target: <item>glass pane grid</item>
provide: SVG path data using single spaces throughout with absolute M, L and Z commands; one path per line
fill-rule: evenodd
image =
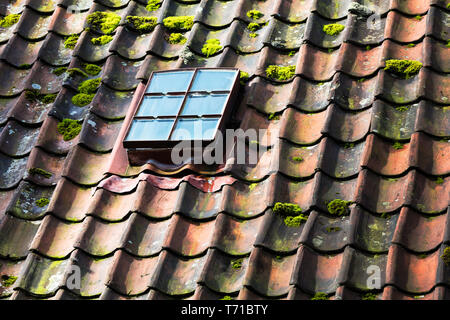
M 197 140 L 210 140 L 214 139 L 227 102 L 231 94 L 231 90 L 236 78 L 237 70 L 217 70 L 202 69 L 194 71 L 179 71 L 154 73 L 135 115 L 125 141 L 174 141 Z

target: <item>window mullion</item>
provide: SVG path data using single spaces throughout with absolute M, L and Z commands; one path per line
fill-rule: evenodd
M 175 129 L 175 127 L 182 112 L 186 103 L 188 95 L 192 86 L 194 81 L 197 74 L 198 69 L 196 68 L 190 82 L 186 92 L 185 93 L 184 98 L 182 102 L 181 106 L 176 116 L 170 132 L 168 138 L 168 140 L 171 140 L 172 135 Z

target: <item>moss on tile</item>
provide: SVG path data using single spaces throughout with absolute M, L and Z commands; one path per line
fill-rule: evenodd
M 362 300 L 377 300 L 377 294 L 371 293 L 367 293 L 362 296 Z
M 256 20 L 257 20 L 263 17 L 264 15 L 261 11 L 257 10 L 253 9 L 255 10 L 251 10 L 247 11 L 246 15 L 251 19 Z
M 63 74 L 67 71 L 67 67 L 59 67 L 53 70 L 53 74 L 57 75 L 58 76 L 62 75 Z
M 157 23 L 157 18 L 155 17 L 151 17 L 131 16 L 127 16 L 126 19 L 127 22 L 131 28 L 141 33 L 148 33 L 153 31 Z
M 435 180 L 436 184 L 443 184 L 444 183 L 444 179 L 441 177 L 437 177 L 436 182 Z
M 59 122 L 57 126 L 57 130 L 59 134 L 63 135 L 63 137 L 64 141 L 68 141 L 74 139 L 80 132 L 82 127 L 81 123 L 75 120 L 69 119 L 63 119 L 63 121 Z
M 339 227 L 334 227 L 330 226 L 326 228 L 327 233 L 332 233 L 340 231 L 342 229 Z
M 101 83 L 102 78 L 95 78 L 97 79 L 93 79 L 87 80 L 81 83 L 78 87 L 79 92 L 82 93 L 91 94 L 96 92 Z
M 4 17 L 5 18 L 0 19 L 0 27 L 7 28 L 12 26 L 18 22 L 20 18 L 21 15 L 19 14 L 10 14 Z
M 94 76 L 98 75 L 101 71 L 102 69 L 101 67 L 94 64 L 87 64 L 85 67 L 86 73 L 90 75 Z
M 172 30 L 186 31 L 190 30 L 193 26 L 194 22 L 194 16 L 172 16 L 164 19 L 163 22 L 164 26 L 169 29 Z
M 225 296 L 222 298 L 218 300 L 233 300 L 231 296 Z
M 283 81 L 291 79 L 295 74 L 296 65 L 286 66 L 271 65 L 266 68 L 266 73 L 267 77 L 271 78 L 271 79 Z
M 84 77 L 88 77 L 88 74 L 79 68 L 75 67 L 76 68 L 71 68 L 66 71 L 69 75 L 69 76 L 73 77 L 77 75 Z
M 273 120 L 278 120 L 280 119 L 280 115 L 277 115 L 275 112 L 270 114 L 269 113 L 268 120 L 272 121 Z
M 327 300 L 329 299 L 327 294 L 322 292 L 318 292 L 310 299 L 313 300 Z
M 115 31 L 115 30 L 118 26 L 120 23 L 121 17 L 118 15 L 114 13 L 110 12 L 103 12 L 97 11 L 87 16 L 87 21 L 91 26 L 96 28 L 100 30 L 105 34 L 110 34 Z
M 404 145 L 403 144 L 399 142 L 396 142 L 393 144 L 393 148 L 397 150 L 403 149 Z
M 289 216 L 284 218 L 284 224 L 288 227 L 299 227 L 302 223 L 307 221 L 308 217 L 302 214 L 299 215 L 294 217 L 293 216 Z
M 450 247 L 446 247 L 448 248 L 445 248 L 443 254 L 440 256 L 441 258 L 444 262 L 446 266 L 450 266 Z
M 161 3 L 163 3 L 159 0 L 149 0 L 146 6 L 146 10 L 151 12 L 154 11 L 158 10 L 161 6 Z
M 216 39 L 208 39 L 202 48 L 202 53 L 207 57 L 209 57 L 213 55 L 222 49 L 222 47 L 220 43 L 220 40 Z
M 231 261 L 231 265 L 233 269 L 238 269 L 242 268 L 242 264 L 244 259 L 243 258 L 239 258 L 241 259 L 238 259 Z
M 247 29 L 248 29 L 253 32 L 255 32 L 261 29 L 262 27 L 263 26 L 258 23 L 253 22 L 248 24 Z
M 249 78 L 249 73 L 248 73 L 244 71 L 240 71 L 240 80 L 243 85 Z
M 301 162 L 305 160 L 301 157 L 299 156 L 295 156 L 291 158 L 293 159 L 292 160 L 295 162 Z
M 72 34 L 66 38 L 64 42 L 64 46 L 65 48 L 74 49 L 76 45 L 78 40 L 79 40 L 79 35 L 77 34 Z
M 44 207 L 48 205 L 49 203 L 49 199 L 44 197 L 41 198 L 35 201 L 35 204 L 39 207 Z
M 49 104 L 54 102 L 57 96 L 57 94 L 45 94 L 47 95 L 43 95 L 40 99 L 40 101 L 41 101 L 45 104 Z
M 252 38 L 255 38 L 259 35 L 256 33 L 251 33 L 248 35 Z
M 53 177 L 51 176 L 53 175 L 52 173 L 45 170 L 41 168 L 39 168 L 33 167 L 28 170 L 29 174 L 34 175 L 41 175 L 47 178 Z
M 83 107 L 91 103 L 95 95 L 96 94 L 90 94 L 81 93 L 74 95 L 71 100 L 74 105 L 79 107 Z
M 299 227 L 303 222 L 307 221 L 308 217 L 302 214 L 302 209 L 298 205 L 290 203 L 286 203 L 276 202 L 273 209 L 274 214 L 281 216 L 285 225 L 289 227 Z
M 182 44 L 186 43 L 187 39 L 182 33 L 171 33 L 168 39 L 168 42 L 171 44 Z
M 345 28 L 346 27 L 340 24 L 328 24 L 323 26 L 323 31 L 328 35 L 334 36 L 342 32 Z
M 113 37 L 109 35 L 103 35 L 103 36 L 92 38 L 91 39 L 91 43 L 95 45 L 104 45 L 112 41 L 113 39 Z
M 386 65 L 385 70 L 393 73 L 404 78 L 408 79 L 418 74 L 423 65 L 422 64 L 421 62 L 413 60 L 403 60 L 391 59 L 386 61 Z
M 337 215 L 340 216 L 346 214 L 348 211 L 348 207 L 354 202 L 350 201 L 347 201 L 339 199 L 335 199 L 328 203 L 327 206 L 328 212 L 333 215 Z
M 19 277 L 8 275 L 2 275 L 0 280 L 1 286 L 6 287 L 4 288 L 10 287 L 15 283 L 18 278 Z

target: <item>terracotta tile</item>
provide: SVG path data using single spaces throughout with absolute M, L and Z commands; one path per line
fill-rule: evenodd
M 7 212 L 16 217 L 27 220 L 37 220 L 41 218 L 46 212 L 49 206 L 44 204 L 38 204 L 38 200 L 42 199 L 46 199 L 50 200 L 52 197 L 53 188 L 43 187 L 24 181 L 22 181 L 17 188 L 14 193 L 10 200 L 9 205 L 6 210 Z
M 24 259 L 27 255 L 29 246 L 40 225 L 40 221 L 29 221 L 17 218 L 10 215 L 5 215 L 0 222 L 0 256 L 12 259 Z
M 280 85 L 273 85 L 263 80 L 259 80 L 259 82 L 252 82 L 251 86 L 250 91 L 247 96 L 247 104 L 253 107 L 259 111 L 268 114 L 281 111 L 285 109 L 288 103 L 288 97 L 292 90 L 292 86 L 291 83 Z
M 28 155 L 35 143 L 37 137 L 39 133 L 39 128 L 29 128 L 22 125 L 16 121 L 8 121 L 3 129 L 0 134 L 0 151 L 10 156 L 15 157 L 22 157 Z
M 104 71 L 105 75 L 102 79 L 103 82 L 112 88 L 118 90 L 129 90 L 134 89 L 138 86 L 138 81 L 136 78 L 136 74 L 137 70 L 141 67 L 143 61 L 128 61 L 119 57 L 120 56 L 113 55 L 108 58 L 106 63 L 104 67 Z
M 3 281 L 0 282 L 0 296 L 3 300 L 3 298 L 9 297 L 13 294 L 13 290 L 17 281 L 17 278 L 14 282 L 14 277 L 18 277 L 20 272 L 20 270 L 23 264 L 23 260 L 21 261 L 11 261 L 4 259 L 0 259 L 0 277 Z M 5 280 L 10 280 L 8 281 L 5 284 Z
M 206 256 L 189 259 L 182 259 L 167 251 L 163 251 L 160 255 L 158 265 L 152 278 L 151 284 L 150 286 L 159 290 L 166 294 L 173 295 L 186 295 L 195 291 L 196 285 L 206 260 Z
M 143 257 L 148 257 L 156 254 L 160 252 L 166 239 L 168 240 L 169 232 L 169 227 L 175 222 L 176 216 L 170 219 L 162 220 L 150 220 L 139 214 L 133 213 L 130 217 L 128 226 L 123 236 L 123 249 L 136 256 Z M 176 237 L 173 233 L 171 237 Z
M 409 169 L 412 164 L 410 161 L 413 146 L 412 142 L 403 145 L 403 148 L 399 149 L 394 148 L 394 144 L 375 135 L 369 135 L 367 139 L 367 148 L 364 154 L 362 165 L 369 168 L 375 172 L 381 175 L 393 176 L 400 175 Z
M 133 92 L 121 92 L 113 90 L 108 87 L 102 84 L 99 88 L 97 93 L 92 102 L 92 106 L 91 111 L 97 115 L 103 118 L 110 120 L 116 120 L 124 118 L 130 102 L 133 96 Z
M 281 18 L 290 22 L 302 22 L 308 18 L 308 14 L 312 7 L 314 2 L 313 0 L 309 0 L 305 1 L 301 0 L 279 0 L 275 2 L 275 11 L 277 16 Z
M 43 255 L 55 259 L 60 259 L 67 258 L 74 249 L 74 244 L 76 239 L 81 231 L 82 223 L 67 223 L 51 216 L 46 216 L 43 220 L 30 246 L 30 249 L 34 250 Z
M 429 178 L 417 171 L 411 171 L 410 176 L 411 182 L 409 186 L 408 195 L 408 203 L 416 209 L 424 213 L 434 213 L 441 212 L 447 209 L 448 203 L 448 199 L 447 197 L 450 180 L 447 176 L 442 183 L 436 180 Z
M 260 294 L 266 296 L 280 296 L 288 293 L 289 289 L 289 283 L 296 259 L 296 255 L 284 256 L 277 256 L 260 248 L 255 248 L 252 253 L 249 259 L 249 266 L 247 270 L 244 282 L 244 285 L 248 286 L 255 290 Z M 261 272 L 268 269 L 272 271 L 269 273 Z
M 52 20 L 52 15 L 43 15 L 31 9 L 27 8 L 22 12 L 19 23 L 17 23 L 16 30 L 18 34 L 27 39 L 36 40 L 44 38 L 47 34 L 49 30 L 48 30 Z
M 65 163 L 63 175 L 69 178 L 75 182 L 82 185 L 87 186 L 93 185 L 99 182 L 102 178 L 106 168 L 110 154 L 104 154 L 91 152 L 82 147 L 78 146 L 73 148 L 69 154 L 66 163 Z M 83 164 L 80 166 L 71 164 Z
M 333 98 L 336 104 L 344 109 L 357 110 L 365 109 L 373 104 L 375 98 L 375 94 L 378 78 L 377 76 L 366 79 L 365 77 L 357 80 L 343 73 L 338 73 L 335 77 L 332 84 Z
M 298 147 L 293 144 L 280 140 L 279 153 L 278 157 L 280 158 L 279 171 L 293 178 L 304 178 L 312 176 L 319 168 L 319 163 L 324 144 L 323 142 L 312 146 L 304 147 Z
M 385 38 L 390 38 L 400 42 L 413 42 L 422 38 L 425 33 L 427 22 L 427 16 L 419 20 L 413 17 L 409 17 L 394 11 L 389 11 L 386 23 Z
M 448 124 L 450 120 L 450 115 L 445 107 L 435 106 L 430 102 L 421 101 L 418 113 L 415 130 L 418 131 L 423 131 L 432 135 L 439 137 L 444 137 L 448 136 L 450 132 Z
M 386 272 L 386 284 L 394 285 L 400 289 L 415 294 L 428 292 L 433 288 L 436 283 L 436 271 L 438 266 L 439 250 L 427 255 L 421 256 L 408 252 L 406 250 L 399 246 L 394 245 L 389 253 L 388 262 Z M 435 272 L 429 272 L 433 270 Z
M 163 247 L 171 250 L 182 256 L 197 256 L 205 253 L 207 249 L 211 246 L 212 237 L 215 224 L 215 220 L 206 222 L 190 221 L 178 215 L 175 215 L 171 222 Z
M 248 267 L 248 257 L 241 258 L 233 256 L 226 255 L 217 250 L 211 250 L 205 263 L 203 271 L 201 276 L 199 282 L 204 283 L 206 287 L 210 288 L 216 292 L 225 293 L 227 294 L 237 292 L 242 289 L 245 273 Z
M 82 187 L 75 184 L 66 178 L 62 178 L 59 182 L 56 187 L 48 208 L 48 212 L 50 212 L 62 219 L 69 221 L 79 221 L 84 218 L 88 208 L 92 191 L 90 188 Z
M 363 138 L 369 130 L 371 121 L 372 109 L 369 109 L 355 113 L 345 111 L 336 106 L 332 105 L 328 109 L 327 119 L 324 128 L 322 132 L 328 134 L 337 140 L 345 142 L 354 142 Z
M 328 106 L 329 102 L 329 98 L 332 82 L 324 82 L 318 83 L 312 82 L 301 77 L 295 77 L 292 86 L 292 92 L 290 96 L 289 104 L 300 110 L 307 112 L 311 112 L 320 111 L 324 109 Z
M 291 283 L 295 284 L 305 291 L 312 294 L 319 292 L 331 293 L 335 292 L 338 286 L 338 275 L 342 265 L 344 253 L 333 255 L 322 255 L 317 253 L 305 246 L 301 246 L 297 254 L 295 267 L 293 271 Z
M 441 286 L 437 286 L 432 292 L 424 294 L 416 294 L 416 295 L 404 293 L 393 286 L 387 286 L 383 293 L 383 299 L 386 300 L 443 300 L 447 299 L 448 295 L 446 288 Z
M 86 212 L 87 213 L 98 217 L 104 220 L 110 221 L 112 222 L 121 220 L 125 218 L 133 208 L 133 204 L 136 197 L 135 193 L 120 195 L 122 194 L 115 194 L 108 191 L 107 190 L 97 189 L 92 197 L 89 207 Z
M 32 65 L 36 61 L 38 53 L 43 43 L 42 41 L 34 42 L 28 41 L 24 39 L 19 36 L 15 35 L 10 39 L 8 44 L 2 52 L 0 56 L 3 59 L 7 61 L 15 67 L 22 68 L 26 65 Z
M 17 186 L 25 172 L 27 162 L 28 158 L 24 158 L 14 159 L 0 153 L 0 189 L 9 189 Z
M 217 216 L 211 246 L 219 249 L 230 255 L 242 255 L 250 253 L 252 249 L 264 219 L 262 216 L 251 220 L 239 220 L 225 214 L 220 214 Z
M 103 257 L 109 255 L 117 249 L 121 247 L 121 237 L 124 233 L 127 227 L 128 221 L 113 223 L 107 223 L 92 217 L 87 217 L 84 221 L 82 227 L 82 231 L 78 234 L 78 238 L 73 246 L 79 248 L 92 255 L 99 257 Z
M 301 113 L 292 108 L 288 108 L 284 113 L 280 127 L 280 137 L 285 138 L 297 144 L 311 144 L 317 142 L 322 136 L 321 132 L 324 128 L 327 116 L 327 110 L 318 113 L 308 114 Z
M 46 152 L 39 148 L 35 148 L 31 151 L 27 165 L 26 179 L 37 184 L 44 186 L 49 186 L 56 185 L 61 176 L 61 172 L 63 168 L 65 157 L 57 156 Z M 45 170 L 47 172 L 44 175 L 34 171 L 30 172 L 33 168 Z
M 320 15 L 313 12 L 308 19 L 306 25 L 306 29 L 305 33 L 304 38 L 315 45 L 322 48 L 334 48 L 339 47 L 342 43 L 345 36 L 345 32 L 342 32 L 337 35 L 329 35 L 323 32 L 323 27 L 328 24 L 329 24 L 329 20 L 321 17 Z M 346 26 L 346 20 L 342 20 L 337 23 Z
M 415 252 L 428 252 L 438 247 L 443 241 L 447 218 L 447 214 L 436 216 L 425 216 L 409 208 L 403 208 L 401 211 L 393 241 Z
M 334 75 L 336 71 L 336 67 L 338 60 L 340 50 L 336 50 L 330 53 L 322 51 L 315 47 L 308 44 L 304 44 L 300 50 L 300 56 L 299 60 L 297 64 L 297 68 L 296 73 L 301 74 L 309 79 L 317 81 L 323 81 L 330 80 Z
M 178 194 L 177 204 L 175 208 L 175 212 L 180 212 L 192 219 L 207 219 L 217 215 L 220 209 L 220 207 L 223 196 L 222 192 L 209 192 L 205 193 L 195 188 L 188 183 L 184 182 L 180 184 Z
M 383 253 L 388 252 L 390 246 L 395 232 L 399 216 L 398 214 L 390 215 L 382 217 L 376 216 L 368 212 L 359 206 L 357 206 L 351 211 L 350 222 L 352 227 L 350 232 L 349 239 L 353 246 L 362 250 L 374 253 Z
M 150 283 L 151 278 L 153 275 L 158 262 L 158 257 L 142 258 L 134 257 L 123 251 L 116 251 L 114 258 L 114 262 L 108 277 L 106 284 L 115 290 L 115 291 L 124 295 L 136 295 L 141 294 L 147 290 Z
M 303 181 L 291 181 L 290 179 L 286 178 L 281 175 L 277 175 L 275 184 L 271 189 L 271 194 L 273 195 L 273 199 L 270 204 L 273 205 L 277 202 L 284 202 L 298 204 L 303 211 L 308 211 L 313 204 L 314 198 L 313 200 L 314 189 L 317 182 L 317 175 L 312 179 L 307 180 Z

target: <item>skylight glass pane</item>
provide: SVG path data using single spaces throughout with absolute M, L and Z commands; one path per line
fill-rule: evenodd
M 187 90 L 194 71 L 179 71 L 177 72 L 169 72 L 155 73 L 152 78 L 149 86 L 147 92 L 150 93 L 156 93 L 160 92 L 164 93 L 169 92 L 181 92 Z
M 216 129 L 219 120 L 218 118 L 204 119 L 184 119 L 179 119 L 175 127 L 171 140 L 211 140 L 215 137 Z
M 156 117 L 163 116 L 176 116 L 181 106 L 184 96 L 145 96 L 143 100 L 140 108 L 136 116 L 152 116 Z
M 133 120 L 130 130 L 126 139 L 128 141 L 137 141 L 160 140 L 167 140 L 174 120 L 169 119 L 159 120 Z
M 205 115 L 222 114 L 225 103 L 228 97 L 228 94 L 190 94 L 187 99 L 185 106 L 182 112 L 182 115 L 196 115 L 200 116 Z
M 194 80 L 193 84 L 192 91 L 218 91 L 231 90 L 233 84 L 236 76 L 237 71 L 233 70 L 199 70 Z

